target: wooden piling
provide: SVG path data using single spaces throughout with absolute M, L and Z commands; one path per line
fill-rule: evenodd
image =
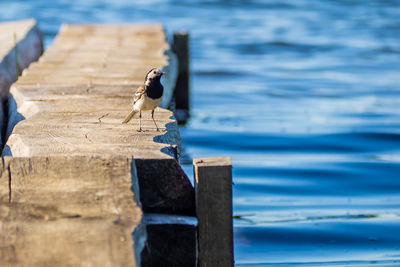
M 196 208 L 198 223 L 198 267 L 210 267 L 215 266 L 224 267 L 233 266 L 233 236 L 232 213 L 232 168 L 230 158 L 201 158 L 193 160 L 195 180 L 196 204 Z
M 189 80 L 189 34 L 186 32 L 178 32 L 173 34 L 173 50 L 176 55 L 178 59 L 178 75 L 177 79 L 174 93 L 175 107 L 175 114 L 178 124 L 185 124 L 189 116 L 190 103 Z

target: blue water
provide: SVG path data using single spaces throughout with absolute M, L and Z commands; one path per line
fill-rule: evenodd
M 235 262 L 240 266 L 400 266 L 400 1 L 394 0 L 336 0 L 253 0 L 177 1 L 145 0 L 135 1 L 121 0 L 43 1 L 0 1 L 0 21 L 36 17 L 44 34 L 46 46 L 50 45 L 61 23 L 81 23 L 162 22 L 169 32 L 185 29 L 191 32 L 192 86 L 192 117 L 188 125 L 181 130 L 185 152 L 184 167 L 191 174 L 191 157 L 218 156 L 231 156 L 234 167 L 234 214 L 239 218 L 235 220 Z

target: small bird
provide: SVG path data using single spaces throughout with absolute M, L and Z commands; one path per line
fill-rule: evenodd
M 159 69 L 153 68 L 148 72 L 146 76 L 144 85 L 139 87 L 136 92 L 134 96 L 133 103 L 133 108 L 131 112 L 125 118 L 122 123 L 128 123 L 138 111 L 139 113 L 139 132 L 143 131 L 142 130 L 141 125 L 141 112 L 147 110 L 152 110 L 152 118 L 158 132 L 159 129 L 154 119 L 154 111 L 156 107 L 160 104 L 162 98 L 163 92 L 163 87 L 160 81 L 161 77 L 166 74 Z

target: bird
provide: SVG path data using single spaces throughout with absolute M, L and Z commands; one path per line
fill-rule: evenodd
M 157 130 L 160 131 L 154 119 L 154 113 L 155 109 L 160 103 L 162 98 L 163 92 L 163 86 L 160 80 L 162 76 L 166 74 L 166 73 L 157 68 L 153 68 L 146 74 L 145 83 L 137 89 L 133 99 L 133 106 L 132 110 L 125 118 L 122 123 L 125 124 L 129 122 L 133 117 L 137 113 L 139 113 L 139 132 L 143 131 L 142 130 L 141 125 L 141 121 L 142 111 L 151 110 L 152 118 Z

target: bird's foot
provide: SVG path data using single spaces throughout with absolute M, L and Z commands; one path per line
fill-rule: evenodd
M 140 128 L 136 131 L 141 132 L 143 131 L 142 128 Z

